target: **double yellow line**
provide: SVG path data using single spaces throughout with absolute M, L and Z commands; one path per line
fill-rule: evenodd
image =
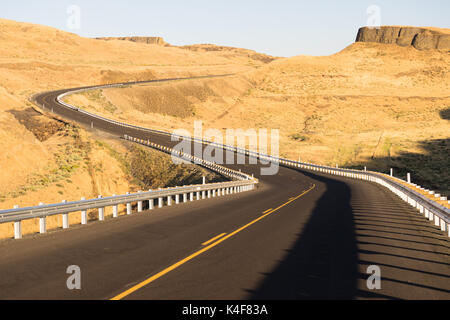
M 158 279 L 182 265 L 200 255 L 247 228 L 271 214 L 279 210 L 285 206 L 298 199 L 312 190 L 317 186 L 314 184 L 307 190 L 306 190 L 297 196 L 290 199 L 285 203 L 274 209 L 270 209 L 265 211 L 263 215 L 256 219 L 243 226 L 229 234 L 223 233 L 211 239 L 203 244 L 205 247 L 192 254 L 185 258 L 170 266 L 160 272 L 141 282 L 112 298 L 111 300 L 120 300 L 122 299 L 143 287 Z M 214 242 L 212 242 L 217 239 L 220 239 Z
M 223 234 L 220 234 L 217 236 L 203 243 L 202 242 L 202 246 L 205 246 L 220 238 L 225 235 L 227 234 L 225 233 L 221 233 Z

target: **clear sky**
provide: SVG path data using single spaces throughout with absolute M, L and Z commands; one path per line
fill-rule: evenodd
M 51 26 L 87 37 L 108 36 L 162 36 L 168 42 L 175 45 L 202 43 L 210 43 L 247 48 L 276 56 L 313 55 L 326 55 L 339 51 L 354 41 L 358 28 L 366 25 L 370 16 L 367 12 L 368 6 L 377 5 L 380 9 L 381 25 L 399 25 L 432 26 L 450 28 L 450 0 L 341 0 L 279 0 L 275 1 L 261 0 L 155 0 L 38 0 L 3 0 L 0 4 L 0 17 L 25 22 L 29 22 Z M 79 29 L 69 28 L 68 21 L 73 15 L 74 11 L 67 13 L 68 7 L 74 4 L 80 8 Z

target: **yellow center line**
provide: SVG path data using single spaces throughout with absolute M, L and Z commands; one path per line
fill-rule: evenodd
M 264 214 L 274 209 L 271 208 L 267 210 L 262 213 Z
M 294 201 L 314 189 L 317 186 L 314 184 L 307 190 L 285 203 L 263 215 L 231 233 L 215 242 L 201 249 L 187 257 L 168 267 L 167 268 L 125 291 L 114 297 L 110 300 L 120 300 L 152 282 L 156 280 L 177 268 L 182 265 L 198 256 L 214 247 L 233 236 L 252 225 Z
M 208 245 L 210 243 L 225 235 L 226 235 L 226 233 L 222 233 L 222 234 L 217 235 L 219 236 L 214 237 L 211 239 L 203 243 L 202 242 L 202 246 Z

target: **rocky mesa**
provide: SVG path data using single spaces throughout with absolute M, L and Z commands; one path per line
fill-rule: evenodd
M 144 37 L 134 36 L 132 37 L 105 37 L 95 38 L 98 40 L 112 41 L 113 40 L 130 41 L 140 43 L 151 44 L 163 46 L 170 46 L 170 44 L 166 43 L 162 37 Z
M 383 26 L 379 28 L 364 27 L 360 28 L 357 35 L 356 42 L 374 42 L 388 44 L 396 44 L 400 46 L 412 46 L 419 50 L 428 50 L 433 49 L 446 50 L 450 50 L 450 29 L 423 27 L 384 26 Z

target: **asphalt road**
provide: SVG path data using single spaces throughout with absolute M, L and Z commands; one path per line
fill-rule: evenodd
M 448 238 L 413 209 L 384 188 L 376 184 L 281 167 L 278 174 L 273 176 L 259 176 L 259 165 L 229 165 L 256 176 L 261 180 L 257 190 L 218 198 L 203 200 L 92 223 L 86 226 L 74 226 L 67 230 L 0 242 L 0 299 L 270 299 L 450 299 L 450 249 Z M 108 132 L 119 137 L 127 134 L 169 146 L 174 144 L 167 136 L 114 126 L 61 106 L 55 100 L 62 91 L 38 95 L 35 101 L 61 116 L 87 126 Z M 68 265 L 77 265 L 81 268 L 82 290 L 68 290 L 66 285 Z M 381 269 L 381 289 L 367 289 L 367 267 L 375 264 Z

